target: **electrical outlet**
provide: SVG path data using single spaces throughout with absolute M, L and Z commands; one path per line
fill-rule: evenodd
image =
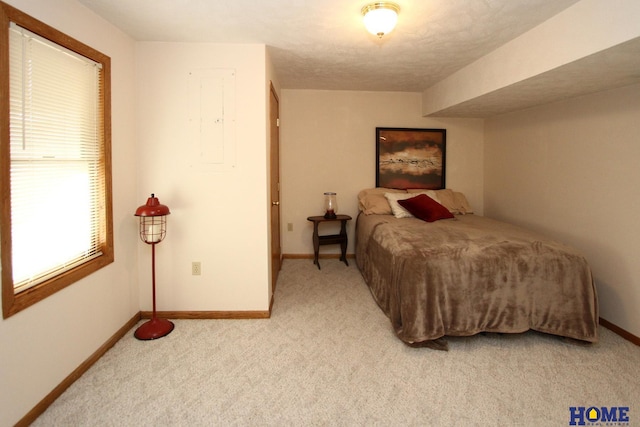
M 293 223 L 287 223 L 287 229 L 289 232 L 293 231 Z
M 192 262 L 192 275 L 201 275 L 201 263 L 199 262 L 194 262 L 196 261 Z

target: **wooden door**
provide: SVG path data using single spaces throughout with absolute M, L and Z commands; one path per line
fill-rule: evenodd
M 274 293 L 279 271 L 281 267 L 281 261 L 280 210 L 280 184 L 279 161 L 279 101 L 273 85 L 271 85 L 270 96 L 270 176 L 271 222 L 270 226 L 271 238 L 272 291 Z

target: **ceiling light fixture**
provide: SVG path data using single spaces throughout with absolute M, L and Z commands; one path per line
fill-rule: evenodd
M 364 6 L 361 10 L 361 12 L 364 17 L 364 22 L 365 26 L 370 33 L 376 35 L 380 38 L 393 30 L 397 22 L 397 19 L 400 8 L 398 5 L 392 2 L 375 2 Z

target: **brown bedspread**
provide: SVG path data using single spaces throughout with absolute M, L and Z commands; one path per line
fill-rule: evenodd
M 590 269 L 584 257 L 574 249 L 522 228 L 476 215 L 462 215 L 430 223 L 413 218 L 398 219 L 390 215 L 359 215 L 357 224 L 356 251 L 357 263 L 377 303 L 390 319 L 397 336 L 408 344 L 423 343 L 446 336 L 468 336 L 483 332 L 520 333 L 530 329 L 589 342 L 597 342 L 598 303 Z

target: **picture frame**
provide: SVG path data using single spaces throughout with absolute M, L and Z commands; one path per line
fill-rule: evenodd
M 445 188 L 446 144 L 446 129 L 385 128 L 377 126 L 376 131 L 376 187 L 380 187 L 400 189 L 427 189 L 436 190 Z

